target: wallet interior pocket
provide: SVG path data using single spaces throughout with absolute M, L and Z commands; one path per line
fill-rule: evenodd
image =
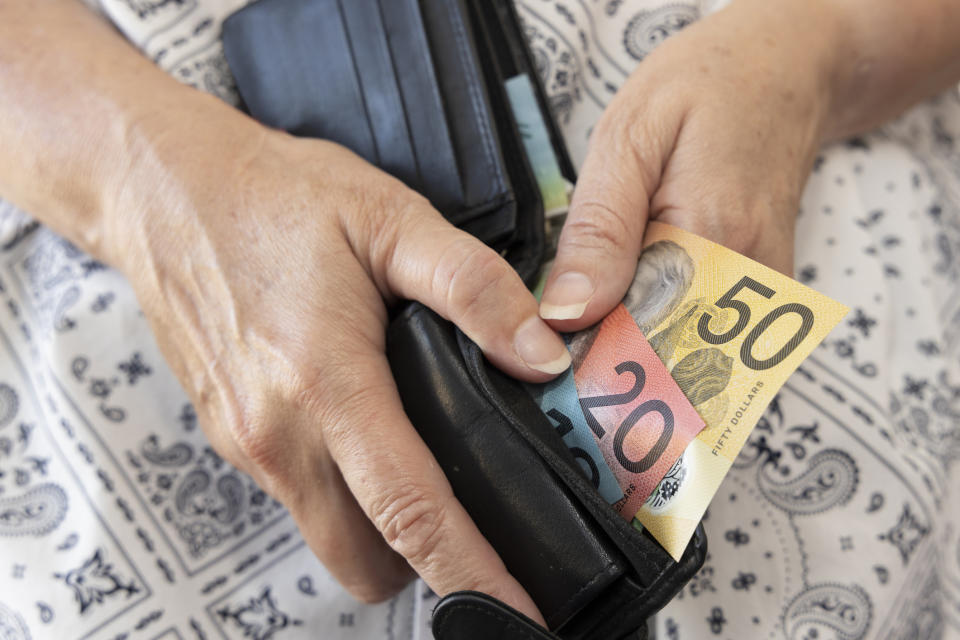
M 469 13 L 463 0 L 260 0 L 231 15 L 224 23 L 224 49 L 246 109 L 259 121 L 299 136 L 321 138 L 341 143 L 426 196 L 454 224 L 465 228 L 492 245 L 510 239 L 515 232 L 517 211 L 511 182 L 501 151 L 501 125 L 494 115 Z

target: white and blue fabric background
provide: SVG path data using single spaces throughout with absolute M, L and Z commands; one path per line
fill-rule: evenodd
M 848 305 L 853 311 L 787 383 L 763 418 L 713 502 L 706 521 L 711 550 L 704 568 L 657 618 L 657 638 L 674 640 L 717 638 L 861 639 L 960 638 L 960 98 L 952 90 L 875 132 L 823 150 L 805 192 L 797 227 L 797 278 Z M 9 640 L 52 638 L 426 640 L 434 595 L 419 582 L 380 606 L 360 606 L 342 591 L 309 552 L 284 509 L 210 450 L 188 401 L 159 354 L 129 286 L 121 276 L 0 200 L 0 637 Z M 662 2 L 655 0 L 516 0 L 538 68 L 576 164 L 582 161 L 590 129 L 627 74 L 657 43 L 715 8 L 716 2 Z M 244 0 L 91 0 L 143 53 L 180 80 L 235 104 L 237 96 L 218 41 L 221 21 Z

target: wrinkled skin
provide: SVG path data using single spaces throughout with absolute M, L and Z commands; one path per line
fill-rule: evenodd
M 701 234 L 788 273 L 792 269 L 793 217 L 814 153 L 823 140 L 871 127 L 960 77 L 960 6 L 939 0 L 851 0 L 842 4 L 823 0 L 741 0 L 670 38 L 638 66 L 597 124 L 539 314 L 536 302 L 507 264 L 494 252 L 447 224 L 424 199 L 340 146 L 268 130 L 215 99 L 177 83 L 137 53 L 109 26 L 73 0 L 0 1 L 0 193 L 91 253 L 121 270 L 134 288 L 159 344 L 191 401 L 214 448 L 288 506 L 312 550 L 349 591 L 366 602 L 387 598 L 417 573 L 440 595 L 459 589 L 484 590 L 542 622 L 535 606 L 477 530 L 403 412 L 383 351 L 387 304 L 401 298 L 418 299 L 460 326 L 499 368 L 526 381 L 546 381 L 571 362 L 555 330 L 578 330 L 601 319 L 623 296 L 633 274 L 648 219 L 664 220 Z

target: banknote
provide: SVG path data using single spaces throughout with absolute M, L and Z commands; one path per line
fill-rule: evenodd
M 623 493 L 600 451 L 592 432 L 586 422 L 580 406 L 572 370 L 567 371 L 548 383 L 540 384 L 526 384 L 527 388 L 540 408 L 551 421 L 574 457 L 584 470 L 586 476 L 607 502 L 614 504 L 623 498 Z
M 598 443 L 604 458 L 625 496 L 613 506 L 629 521 L 689 444 L 704 427 L 704 422 L 664 366 L 625 307 L 621 303 L 597 326 L 595 338 L 586 350 L 572 351 L 574 379 L 584 417 Z
M 559 165 L 550 140 L 548 131 L 534 93 L 534 89 L 527 74 L 521 74 L 506 80 L 505 86 L 514 116 L 519 128 L 528 159 L 535 175 L 543 202 L 545 215 L 549 218 L 565 212 L 569 205 L 567 190 L 568 185 L 561 173 Z
M 549 419 L 593 485 L 607 502 L 614 504 L 623 498 L 623 493 L 602 455 L 592 432 L 586 422 L 580 405 L 572 369 L 568 370 L 550 382 L 539 384 L 526 383 L 527 389 L 539 407 Z M 552 265 L 552 260 L 542 266 L 540 277 L 533 291 L 537 301 L 541 298 L 547 275 Z
M 655 222 L 648 226 L 636 276 L 622 303 L 707 427 L 689 444 L 636 514 L 637 520 L 678 560 L 705 510 L 764 409 L 787 378 L 847 312 L 847 307 L 777 272 L 721 246 L 671 226 Z M 572 355 L 590 354 L 604 338 L 600 329 L 581 332 L 570 343 Z

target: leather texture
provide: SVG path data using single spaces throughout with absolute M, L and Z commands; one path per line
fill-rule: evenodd
M 433 627 L 434 635 L 437 640 L 489 640 L 495 638 L 501 640 L 556 640 L 557 637 L 538 625 L 522 614 L 501 602 L 483 593 L 462 591 L 450 595 L 439 603 L 433 614 Z M 620 638 L 619 640 L 648 640 L 648 628 L 645 626 Z
M 707 541 L 700 528 L 678 564 L 652 538 L 632 528 L 595 491 L 563 443 L 522 385 L 487 364 L 479 349 L 449 323 L 421 305 L 412 304 L 392 322 L 388 332 L 388 354 L 405 410 L 451 482 L 455 493 L 511 572 L 531 595 L 556 637 L 573 640 L 621 638 L 645 628 L 647 618 L 671 599 L 704 562 Z
M 529 284 L 535 280 L 543 254 L 543 206 L 504 88 L 505 79 L 524 72 L 530 77 L 564 176 L 573 183 L 575 176 L 559 133 L 551 118 L 511 0 L 259 0 L 228 18 L 223 29 L 226 55 L 249 113 L 264 123 L 300 135 L 338 140 L 427 196 L 449 220 L 501 251 Z M 678 564 L 651 538 L 634 530 L 594 490 L 560 438 L 521 385 L 486 364 L 479 349 L 447 322 L 419 304 L 410 304 L 395 315 L 388 330 L 388 355 L 406 412 L 448 477 L 457 496 L 512 573 L 534 598 L 552 633 L 484 594 L 461 592 L 444 597 L 434 613 L 434 632 L 442 640 L 492 638 L 641 640 L 646 634 L 646 619 L 667 602 L 704 562 L 706 541 L 701 528 Z
M 467 591 L 463 591 L 451 595 L 440 602 L 433 613 L 433 629 L 436 640 L 486 640 L 494 638 L 505 640 L 553 640 L 554 636 L 522 614 L 485 594 Z
M 491 71 L 480 64 L 477 35 L 488 45 L 482 31 L 475 30 L 465 0 L 260 0 L 231 15 L 224 23 L 224 50 L 240 94 L 249 113 L 267 125 L 301 136 L 322 138 L 341 143 L 425 195 L 449 220 L 492 245 L 510 243 L 518 232 L 517 205 L 510 162 L 518 157 L 504 158 L 503 138 L 519 135 L 508 130 L 512 119 L 499 117 L 506 97 L 490 96 L 489 88 L 502 93 L 502 86 L 488 82 Z

